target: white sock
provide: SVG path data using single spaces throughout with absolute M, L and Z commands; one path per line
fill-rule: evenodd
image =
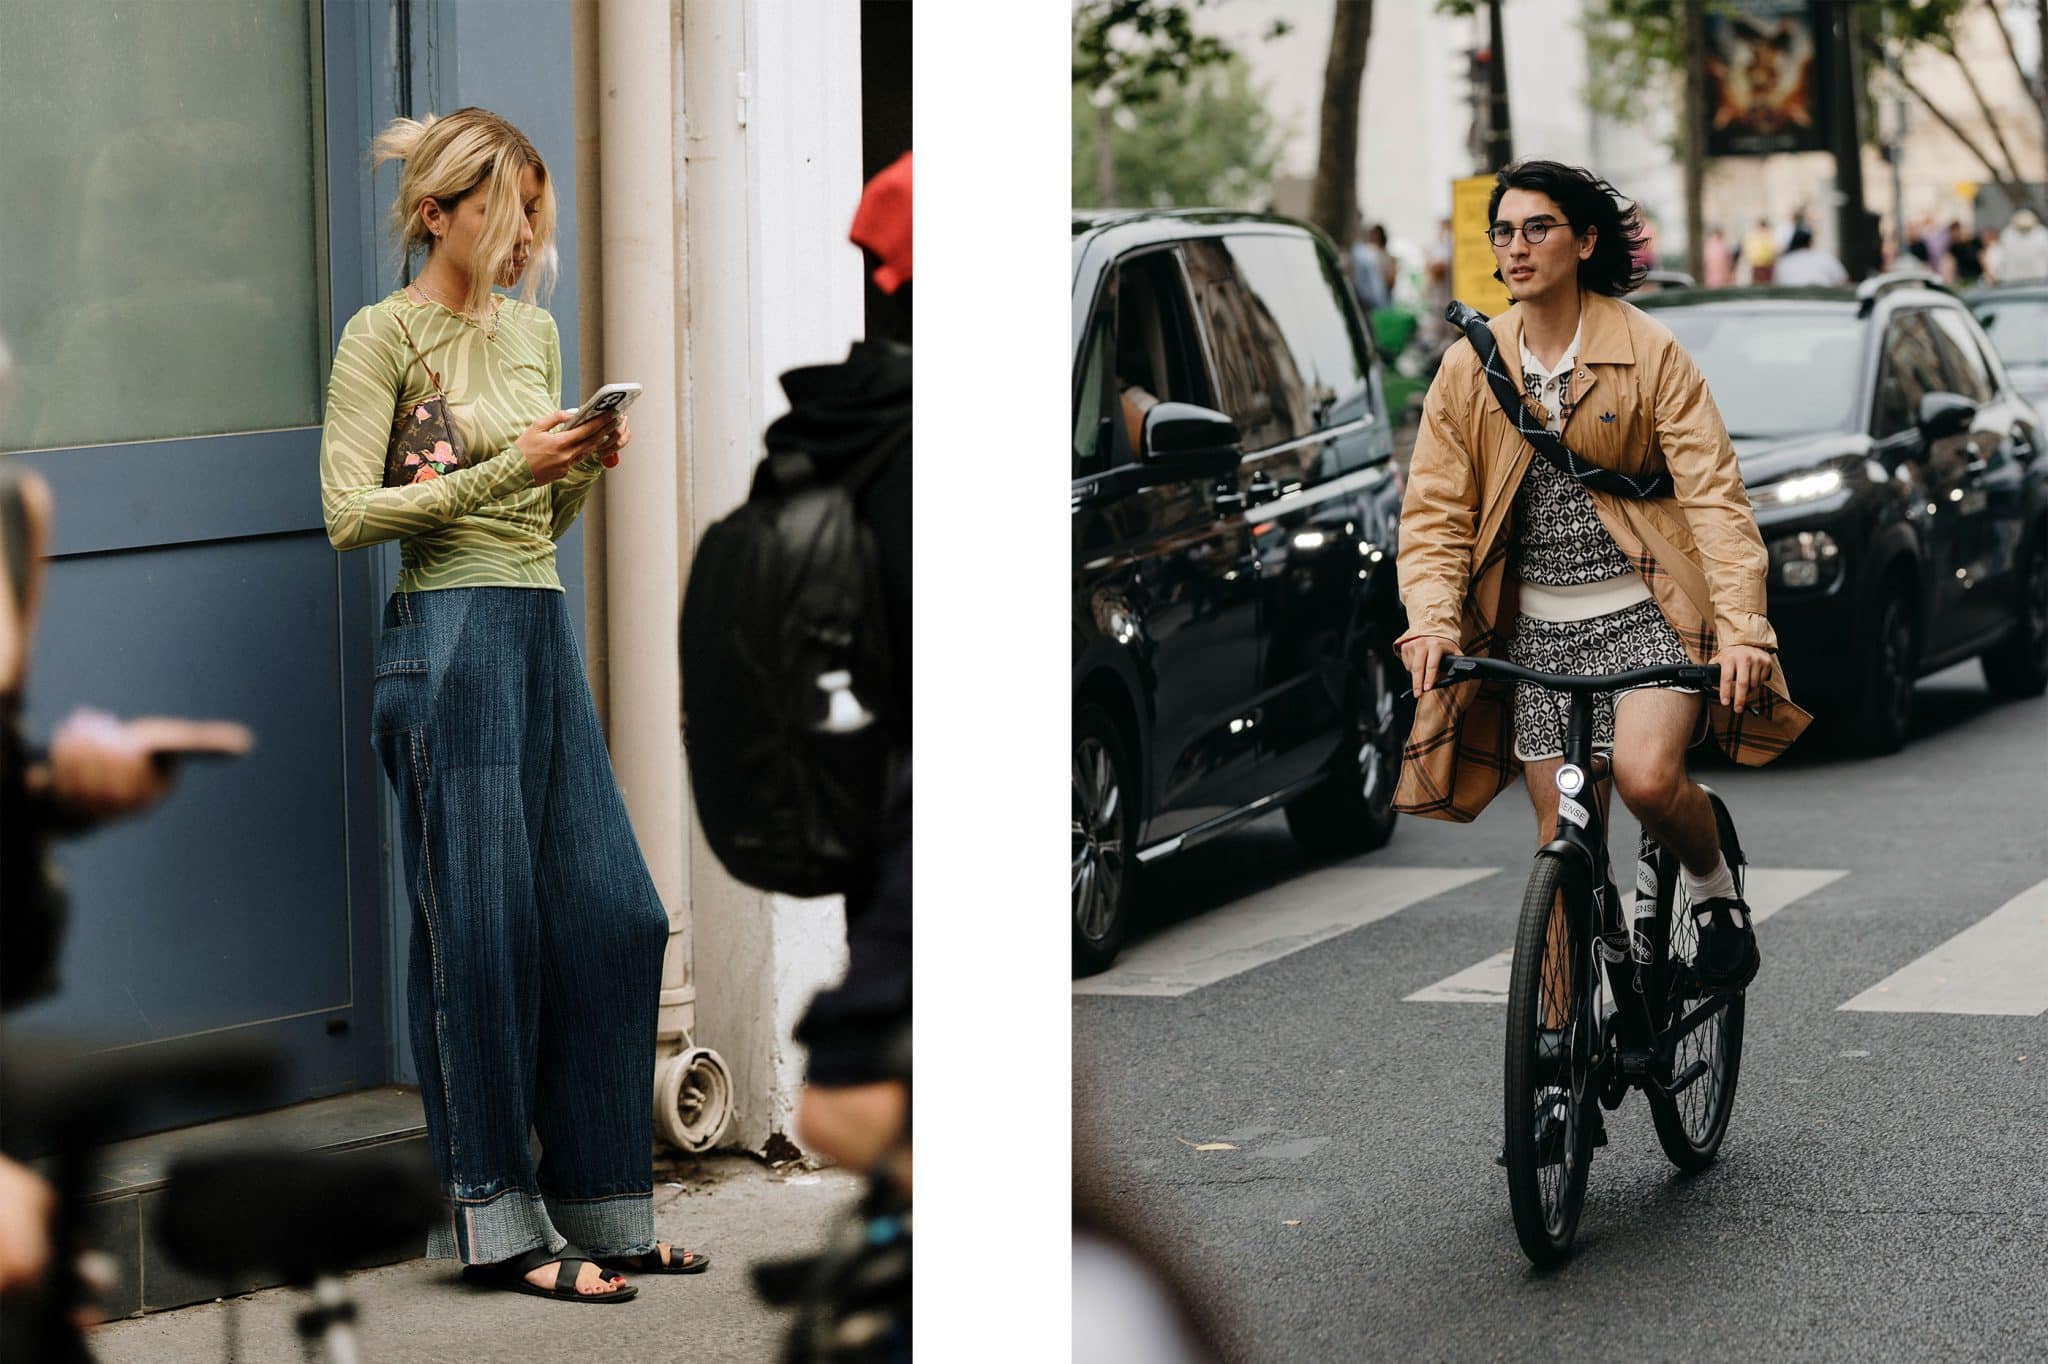
M 1709 899 L 1719 897 L 1732 899 L 1736 894 L 1732 873 L 1723 855 L 1718 853 L 1715 868 L 1705 876 L 1697 876 L 1688 869 L 1681 868 L 1688 899 L 1696 907 Z

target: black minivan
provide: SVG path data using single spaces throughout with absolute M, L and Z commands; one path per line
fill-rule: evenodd
M 1297 840 L 1316 853 L 1354 854 L 1384 845 L 1394 829 L 1392 798 L 1408 713 L 1391 644 L 1402 628 L 1394 555 L 1401 491 L 1379 369 L 1345 272 L 1326 239 L 1306 225 L 1273 216 L 1186 210 L 1076 214 L 1073 229 L 1072 667 L 1073 951 L 1077 971 L 1099 970 L 1113 960 L 1127 926 L 1135 873 L 1244 820 L 1282 808 Z

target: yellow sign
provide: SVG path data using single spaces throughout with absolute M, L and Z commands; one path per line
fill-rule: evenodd
M 1487 204 L 1496 181 L 1491 174 L 1455 180 L 1452 185 L 1452 296 L 1490 318 L 1497 316 L 1510 306 L 1511 300 L 1507 286 L 1493 277 L 1498 264 L 1485 234 L 1489 226 Z

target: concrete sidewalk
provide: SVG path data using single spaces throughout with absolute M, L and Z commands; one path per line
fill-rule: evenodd
M 560 1302 L 467 1286 L 454 1262 L 419 1260 L 358 1273 L 346 1282 L 358 1305 L 362 1364 L 556 1360 L 635 1364 L 640 1361 L 771 1361 L 777 1358 L 788 1318 L 755 1299 L 747 1266 L 756 1261 L 802 1254 L 820 1247 L 832 1222 L 858 1200 L 862 1183 L 841 1171 L 772 1170 L 750 1157 L 722 1155 L 656 1167 L 656 1232 L 664 1240 L 711 1254 L 713 1265 L 700 1276 L 631 1275 L 640 1295 L 630 1303 L 601 1305 Z M 102 1364 L 196 1364 L 224 1358 L 228 1312 L 236 1312 L 242 1364 L 303 1359 L 292 1320 L 310 1302 L 303 1290 L 271 1289 L 237 1298 L 106 1324 L 90 1340 Z

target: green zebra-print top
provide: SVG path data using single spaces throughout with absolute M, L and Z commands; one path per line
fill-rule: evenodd
M 400 592 L 483 586 L 560 588 L 553 543 L 570 527 L 603 468 L 595 458 L 583 460 L 554 483 L 537 487 L 515 441 L 533 421 L 559 406 L 561 367 L 558 328 L 549 312 L 518 300 L 502 296 L 493 338 L 439 303 L 414 304 L 402 289 L 358 311 L 344 327 L 330 377 L 320 459 L 323 514 L 331 543 L 342 551 L 398 538 L 401 542 Z M 452 418 L 466 443 L 467 464 L 434 480 L 391 488 L 382 486 L 386 453 L 401 399 L 410 406 L 433 394 L 429 365 L 443 380 Z M 402 317 L 426 363 L 415 356 L 398 321 Z

